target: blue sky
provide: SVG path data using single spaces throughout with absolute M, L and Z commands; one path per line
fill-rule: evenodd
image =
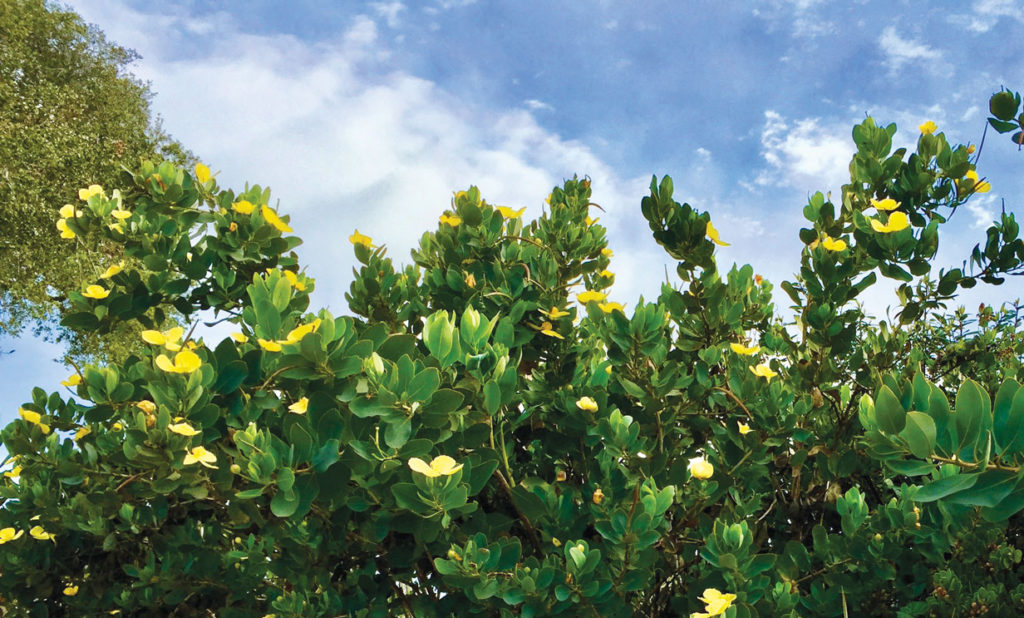
M 1024 1 L 943 2 L 768 0 L 757 2 L 505 2 L 430 0 L 424 2 L 190 1 L 74 0 L 70 6 L 115 41 L 142 54 L 132 71 L 151 82 L 164 127 L 216 170 L 221 186 L 269 185 L 304 243 L 299 254 L 318 284 L 314 300 L 340 315 L 354 262 L 347 237 L 355 227 L 387 246 L 395 261 L 408 262 L 408 251 L 448 204 L 452 191 L 476 183 L 491 203 L 528 207 L 527 216 L 537 216 L 551 187 L 574 174 L 590 175 L 614 255 L 615 298 L 631 307 L 639 295 L 655 297 L 668 262 L 654 243 L 638 209 L 652 174 L 674 176 L 677 198 L 709 211 L 729 246 L 719 250 L 719 261 L 749 263 L 775 283 L 791 275 L 799 257 L 796 235 L 807 196 L 817 190 L 839 192 L 853 151 L 850 129 L 867 115 L 899 126 L 897 145 L 915 144 L 918 124 L 933 119 L 953 142 L 979 142 L 984 127 L 988 96 L 1002 85 L 1024 90 Z M 940 246 L 939 266 L 959 266 L 1002 205 L 1022 215 L 1024 153 L 990 134 L 978 167 L 994 189 L 955 218 Z M 51 389 L 68 373 L 52 360 L 61 350 L 31 339 L 2 339 L 0 386 L 0 423 L 10 420 L 35 383 Z M 962 299 L 969 307 L 1024 296 L 1024 283 L 1016 279 L 999 288 L 977 288 Z M 893 300 L 881 284 L 866 296 L 870 308 L 880 315 Z

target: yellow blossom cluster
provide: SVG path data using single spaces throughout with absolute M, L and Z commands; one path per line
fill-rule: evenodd
M 697 598 L 705 604 L 705 611 L 691 613 L 690 618 L 708 618 L 724 614 L 732 605 L 733 601 L 737 598 L 735 594 L 727 593 L 722 594 L 719 590 L 712 588 L 704 589 L 704 594 Z
M 311 322 L 297 327 L 291 330 L 283 340 L 269 340 L 261 338 L 257 339 L 259 346 L 264 350 L 271 352 L 277 352 L 281 351 L 283 345 L 298 343 L 307 335 L 318 330 L 321 323 L 321 318 L 316 318 Z M 237 341 L 243 343 L 249 339 L 243 333 L 236 333 L 231 336 Z
M 446 455 L 442 455 L 433 459 L 429 464 L 419 458 L 411 458 L 408 462 L 409 467 L 414 471 L 429 478 L 436 478 L 442 476 L 449 476 L 454 474 L 463 468 L 463 464 L 457 464 L 454 459 Z

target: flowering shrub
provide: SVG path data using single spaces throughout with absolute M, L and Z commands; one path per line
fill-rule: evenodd
M 965 313 L 941 313 L 958 289 L 1019 272 L 1024 250 L 1013 214 L 1003 214 L 966 266 L 932 273 L 940 226 L 981 187 L 969 146 L 952 146 L 933 123 L 922 126 L 915 153 L 891 149 L 895 125 L 878 126 L 869 118 L 855 128 L 851 180 L 836 203 L 818 192 L 807 201 L 798 276 L 780 285 L 793 302 L 791 323 L 775 317 L 771 286 L 748 265 L 719 271 L 713 252 L 729 240 L 705 212 L 674 201 L 672 179 L 655 180 L 640 206 L 657 242 L 676 260 L 680 284 L 630 308 L 608 300 L 613 254 L 591 212 L 589 180 L 572 179 L 551 191 L 543 217 L 525 222 L 522 210 L 488 204 L 474 187 L 459 193 L 401 270 L 363 233 L 349 237 L 360 266 L 347 298 L 353 317 L 309 309 L 314 282 L 296 262 L 287 216 L 271 208 L 269 191 L 255 185 L 239 193 L 220 188 L 208 169 L 145 164 L 117 191 L 92 186 L 62 215 L 59 235 L 121 242 L 126 256 L 73 298 L 65 326 L 102 331 L 122 322 L 138 322 L 146 348 L 119 366 L 84 366 L 56 393 L 37 388 L 1 436 L 13 460 L 0 485 L 0 593 L 6 606 L 32 615 L 405 616 L 491 615 L 558 616 L 780 616 L 1017 614 L 1024 611 L 1021 559 L 1024 439 L 1023 349 L 1015 312 L 984 310 L 975 328 Z M 869 321 L 855 299 L 881 276 L 899 281 L 899 323 Z M 193 337 L 194 321 L 211 312 L 237 329 L 221 342 Z M 156 331 L 172 309 L 193 323 Z

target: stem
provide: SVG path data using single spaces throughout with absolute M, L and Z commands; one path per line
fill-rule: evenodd
M 751 420 L 755 420 L 754 419 L 751 413 L 739 398 L 729 389 L 725 387 L 715 387 L 715 390 L 722 392 L 729 396 L 746 414 Z
M 502 488 L 506 494 L 509 500 L 523 524 L 533 544 L 538 552 L 542 552 L 542 546 L 536 531 L 530 521 L 517 505 L 512 494 L 510 486 L 502 474 L 496 470 L 494 474 L 496 475 Z

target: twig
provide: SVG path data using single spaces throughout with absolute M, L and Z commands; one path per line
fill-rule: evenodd
M 751 413 L 743 403 L 730 389 L 723 387 L 716 387 L 714 389 L 724 393 L 734 400 L 734 401 L 746 414 L 751 420 L 754 420 Z
M 542 546 L 537 533 L 533 526 L 525 514 L 520 509 L 516 503 L 512 494 L 510 486 L 499 470 L 494 470 L 501 486 L 523 524 L 533 544 L 538 552 L 542 552 Z

